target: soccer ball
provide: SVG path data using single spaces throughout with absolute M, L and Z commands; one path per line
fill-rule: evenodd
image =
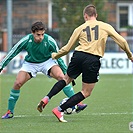
M 70 108 L 66 108 L 68 109 L 64 110 L 64 114 L 70 115 L 71 114 L 76 113 L 77 105 L 74 106 Z M 60 106 L 61 105 L 66 102 L 69 98 L 65 98 L 60 102 Z

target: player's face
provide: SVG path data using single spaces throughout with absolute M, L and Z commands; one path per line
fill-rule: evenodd
M 45 31 L 44 30 L 40 30 L 38 31 L 37 31 L 33 33 L 32 33 L 34 37 L 34 41 L 37 43 L 43 42 L 41 41 L 43 40 Z

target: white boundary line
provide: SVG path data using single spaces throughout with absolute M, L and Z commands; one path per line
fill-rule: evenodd
M 123 112 L 119 113 L 121 112 L 117 113 L 119 112 L 116 112 L 112 113 L 93 113 L 89 115 L 129 115 L 133 114 L 133 112 L 129 113 L 130 112 Z
M 106 115 L 104 116 L 111 115 L 132 115 L 133 113 L 133 112 L 129 113 L 130 112 L 118 112 L 120 113 L 116 112 L 118 113 L 115 112 L 113 113 L 93 113 L 81 114 L 84 115 L 90 115 L 95 116 L 93 115 L 98 116 L 99 116 L 103 115 L 101 116 Z M 39 115 L 17 115 L 13 117 L 17 118 L 28 117 L 32 117 L 32 116 L 36 117 L 45 116 L 54 116 L 51 114 L 52 115 L 46 114 L 41 114 Z

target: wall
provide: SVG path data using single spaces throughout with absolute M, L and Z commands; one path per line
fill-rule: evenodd
M 23 33 L 22 30 L 27 30 L 27 32 L 31 30 L 30 29 L 31 23 L 35 22 L 36 20 L 40 20 L 44 22 L 47 26 L 48 22 L 48 0 L 12 0 L 13 16 L 13 26 L 14 32 L 18 31 L 17 32 L 18 35 L 20 31 L 21 35 Z M 5 29 L 7 28 L 6 24 L 7 18 L 7 13 L 6 15 L 7 9 L 7 5 L 6 0 L 1 0 L 0 5 L 0 29 Z

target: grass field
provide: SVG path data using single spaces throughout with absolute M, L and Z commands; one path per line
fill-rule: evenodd
M 100 80 L 97 84 L 90 97 L 84 100 L 84 103 L 88 104 L 88 107 L 83 111 L 78 114 L 66 115 L 64 116 L 68 123 L 60 123 L 52 113 L 51 110 L 58 105 L 63 98 L 66 98 L 62 91 L 52 99 L 45 109 L 41 115 L 36 109 L 38 103 L 47 93 L 50 89 L 52 85 L 56 82 L 54 79 L 49 79 L 43 75 L 39 75 L 35 78 L 25 84 L 21 89 L 21 94 L 16 106 L 15 111 L 15 117 L 12 119 L 4 120 L 0 119 L 0 133 L 59 133 L 116 133 L 130 133 L 133 131 L 129 131 L 129 122 L 133 121 L 133 75 L 100 75 Z M 14 82 L 16 75 L 0 75 L 0 117 L 7 111 L 7 104 L 10 90 Z M 79 91 L 81 87 L 81 76 L 76 81 L 76 86 L 74 86 L 75 92 Z

